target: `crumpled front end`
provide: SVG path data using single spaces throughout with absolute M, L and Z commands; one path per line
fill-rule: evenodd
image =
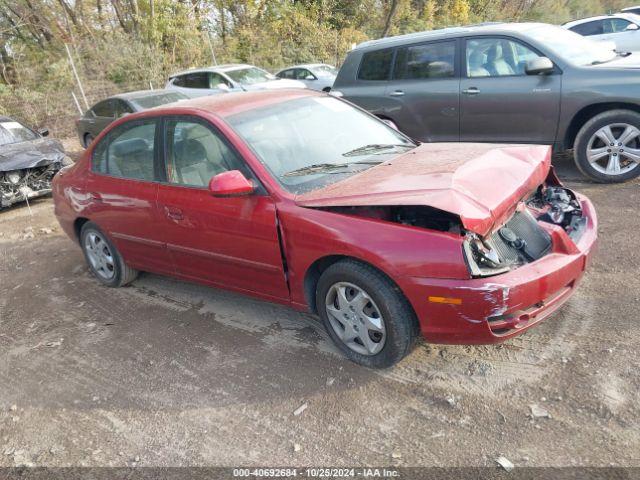
M 4 208 L 19 202 L 46 195 L 51 193 L 51 183 L 54 176 L 62 166 L 61 162 L 57 162 L 45 166 L 0 172 L 0 208 Z
M 501 226 L 483 237 L 474 236 L 463 242 L 471 279 L 463 280 L 404 277 L 400 286 L 416 311 L 424 337 L 432 343 L 464 344 L 486 344 L 500 342 L 523 332 L 546 318 L 559 308 L 574 293 L 595 250 L 597 239 L 597 220 L 594 207 L 587 198 L 570 191 L 551 181 L 521 203 L 513 216 Z M 472 242 L 481 244 L 473 247 Z

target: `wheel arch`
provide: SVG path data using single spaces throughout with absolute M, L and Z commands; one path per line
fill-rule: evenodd
M 319 280 L 323 272 L 332 265 L 343 260 L 351 260 L 374 269 L 379 272 L 393 284 L 405 299 L 413 311 L 413 306 L 397 283 L 390 275 L 378 266 L 354 256 L 341 254 L 325 255 L 317 259 L 308 267 L 305 273 L 303 284 L 305 299 L 309 308 L 312 313 L 317 314 L 316 295 L 316 291 Z
M 578 133 L 585 123 L 595 116 L 610 110 L 629 110 L 640 114 L 640 106 L 632 103 L 620 102 L 605 102 L 603 103 L 592 104 L 584 107 L 575 114 L 566 130 L 563 142 L 563 149 L 569 149 L 573 148 Z
M 77 241 L 80 242 L 80 237 L 82 229 L 82 228 L 86 223 L 90 221 L 88 218 L 83 217 L 79 217 L 74 221 L 73 225 L 76 238 Z

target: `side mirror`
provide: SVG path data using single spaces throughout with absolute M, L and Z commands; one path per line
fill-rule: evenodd
M 226 92 L 229 92 L 230 90 L 229 86 L 227 84 L 223 83 L 220 83 L 216 85 L 216 88 L 222 90 Z
M 307 75 L 305 78 L 305 80 L 309 81 L 317 79 L 312 75 Z
M 50 133 L 48 129 L 47 128 L 43 128 L 43 129 L 38 130 L 38 133 L 43 137 L 47 137 L 49 134 Z
M 209 190 L 212 195 L 217 197 L 238 196 L 249 195 L 253 193 L 255 189 L 254 185 L 238 170 L 231 170 L 216 175 L 209 181 Z
M 640 29 L 640 28 L 637 24 L 631 23 L 626 27 L 625 31 L 636 31 Z
M 526 75 L 538 75 L 550 73 L 554 70 L 554 66 L 552 62 L 549 58 L 545 57 L 538 57 L 531 60 L 527 61 L 525 68 Z

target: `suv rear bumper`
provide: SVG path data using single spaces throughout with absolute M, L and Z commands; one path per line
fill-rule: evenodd
M 592 203 L 585 197 L 578 195 L 587 224 L 579 240 L 575 243 L 561 227 L 540 223 L 552 236 L 553 250 L 541 259 L 500 275 L 466 280 L 449 280 L 409 277 L 403 278 L 400 286 L 411 303 L 419 319 L 421 332 L 427 341 L 434 343 L 461 344 L 488 344 L 501 342 L 525 331 L 551 315 L 573 294 L 595 250 L 597 239 L 597 219 Z

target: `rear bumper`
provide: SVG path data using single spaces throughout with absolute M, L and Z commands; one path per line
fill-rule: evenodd
M 465 280 L 451 280 L 405 277 L 400 285 L 414 308 L 419 320 L 422 334 L 429 342 L 453 344 L 488 344 L 501 342 L 525 331 L 548 317 L 562 305 L 574 292 L 595 251 L 597 239 L 597 220 L 594 208 L 590 201 L 582 196 L 578 196 L 587 224 L 578 241 L 574 242 L 562 228 L 542 223 L 552 236 L 553 251 L 542 258 L 509 272 L 491 277 Z M 441 298 L 446 302 L 451 298 L 451 303 L 434 303 L 429 297 Z

